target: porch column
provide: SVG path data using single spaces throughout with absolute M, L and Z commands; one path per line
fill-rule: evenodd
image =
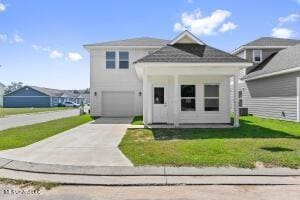
M 174 126 L 175 128 L 179 126 L 179 104 L 180 106 L 179 101 L 179 77 L 180 76 L 176 75 L 174 77 Z
M 149 98 L 148 95 L 148 90 L 147 92 L 148 84 L 148 77 L 144 72 L 143 77 L 143 121 L 145 126 L 149 125 L 148 124 L 147 114 L 148 98 Z
M 238 96 L 238 74 L 235 74 L 233 78 L 234 78 L 234 127 L 238 127 L 240 126 L 239 121 L 239 112 L 238 101 L 239 103 Z

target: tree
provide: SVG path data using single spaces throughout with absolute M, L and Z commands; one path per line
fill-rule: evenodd
M 85 88 L 84 94 L 89 94 L 90 93 L 90 89 L 88 87 L 86 90 Z
M 9 86 L 8 84 L 5 90 L 5 94 L 9 93 L 21 88 L 22 86 L 23 88 L 23 83 L 21 82 L 11 82 L 11 83 Z
M 75 94 L 79 94 L 81 93 L 77 90 L 73 90 L 73 93 Z

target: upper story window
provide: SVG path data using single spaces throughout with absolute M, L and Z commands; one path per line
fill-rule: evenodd
M 204 86 L 204 106 L 205 111 L 219 111 L 219 85 L 217 84 L 207 84 L 205 85 Z
M 181 85 L 181 111 L 195 111 L 196 109 L 196 86 L 194 85 Z
M 129 67 L 129 53 L 124 51 L 120 51 L 119 54 L 119 68 L 122 69 L 128 69 Z
M 253 50 L 253 62 L 261 62 L 262 60 L 262 50 Z
M 116 61 L 115 62 L 116 57 L 116 53 L 112 51 L 107 51 L 106 54 L 106 69 L 115 69 Z

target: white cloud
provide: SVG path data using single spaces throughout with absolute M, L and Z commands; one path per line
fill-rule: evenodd
M 187 2 L 191 4 L 192 3 L 194 3 L 194 0 L 187 0 Z M 300 1 L 300 0 L 299 0 L 299 1 Z
M 286 23 L 291 22 L 295 22 L 300 18 L 300 14 L 298 13 L 294 13 L 292 14 L 291 14 L 285 17 L 281 17 L 278 19 L 279 23 L 280 26 Z
M 212 12 L 210 16 L 202 16 L 201 10 L 197 9 L 192 12 L 193 13 L 184 12 L 181 16 L 181 22 L 178 22 L 174 24 L 174 31 L 177 32 L 185 30 L 189 30 L 193 33 L 197 35 L 212 35 L 216 34 L 217 31 L 221 31 L 223 25 L 226 24 L 226 20 L 231 16 L 231 12 L 230 12 L 226 10 L 216 10 Z M 230 28 L 232 28 L 232 26 L 227 23 L 226 27 L 231 26 Z
M 13 38 L 13 42 L 17 43 L 21 43 L 25 41 L 24 40 L 19 34 L 14 34 Z
M 0 42 L 3 42 L 7 40 L 7 35 L 5 34 L 0 34 Z
M 218 30 L 221 32 L 226 32 L 230 30 L 233 30 L 237 28 L 237 25 L 231 22 L 229 22 L 227 23 L 222 25 L 222 27 Z
M 84 59 L 83 58 L 79 53 L 75 52 L 70 52 L 69 54 L 68 52 L 67 60 L 74 61 L 74 62 L 77 61 Z
M 54 50 L 49 53 L 49 57 L 52 59 L 62 58 L 63 57 L 63 53 L 57 50 Z
M 280 28 L 276 27 L 272 29 L 272 35 L 273 37 L 282 38 L 289 38 L 293 37 L 294 33 L 294 31 L 290 29 L 286 28 Z
M 6 10 L 6 6 L 2 3 L 0 3 L 0 12 L 4 12 Z
M 39 45 L 33 44 L 32 47 L 34 50 L 39 51 L 50 52 L 51 50 L 51 49 L 47 47 L 43 47 Z

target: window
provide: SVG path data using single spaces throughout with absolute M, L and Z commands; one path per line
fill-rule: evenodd
M 181 111 L 195 111 L 196 109 L 196 89 L 195 85 L 181 85 Z
M 239 103 L 238 101 L 239 107 L 243 107 L 243 102 L 242 95 L 243 97 L 242 92 L 243 91 L 239 91 L 238 94 Z
M 115 69 L 115 59 L 116 55 L 115 57 L 115 52 L 109 51 L 107 52 L 106 53 L 106 68 L 109 69 Z
M 127 52 L 119 52 L 119 68 L 122 69 L 128 69 L 129 67 L 129 53 Z
M 154 90 L 154 104 L 164 104 L 164 87 L 155 87 Z
M 213 84 L 208 84 L 204 86 L 204 101 L 205 111 L 219 111 L 219 85 Z
M 262 60 L 262 50 L 253 50 L 253 62 L 261 62 Z

